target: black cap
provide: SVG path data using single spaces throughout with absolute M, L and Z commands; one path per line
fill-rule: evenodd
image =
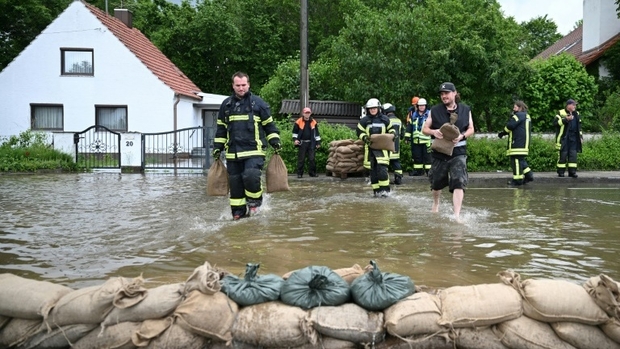
M 456 90 L 455 86 L 453 83 L 449 82 L 445 82 L 440 85 L 439 92 L 455 92 Z
M 569 99 L 568 101 L 567 99 L 566 105 L 574 104 L 576 105 L 578 104 L 575 100 L 571 99 Z

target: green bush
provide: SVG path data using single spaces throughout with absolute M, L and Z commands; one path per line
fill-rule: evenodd
M 39 133 L 28 130 L 23 132 L 18 136 L 12 136 L 5 140 L 0 145 L 0 172 L 35 172 L 41 170 L 55 170 L 74 171 L 76 166 L 71 156 L 51 148 L 47 141 L 47 135 L 43 133 Z

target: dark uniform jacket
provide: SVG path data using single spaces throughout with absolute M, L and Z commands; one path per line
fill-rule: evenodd
M 531 130 L 531 117 L 525 112 L 515 112 L 506 124 L 504 130 L 509 134 L 509 138 L 507 146 L 507 155 L 528 155 L 529 149 Z
M 430 115 L 432 119 L 431 129 L 440 129 L 443 124 L 450 122 L 450 116 L 445 105 L 443 104 L 438 104 L 431 108 L 431 113 Z M 465 133 L 469 127 L 469 119 L 471 110 L 469 106 L 458 102 L 456 112 L 458 115 L 457 121 L 455 123 L 461 133 Z M 456 156 L 462 155 L 466 155 L 466 141 L 461 141 L 455 146 L 451 156 L 435 151 L 431 153 L 433 157 L 443 159 L 449 159 Z
M 232 160 L 243 159 L 258 156 L 264 157 L 268 141 L 272 146 L 280 142 L 279 132 L 270 114 L 270 109 L 268 104 L 259 97 L 249 92 L 240 100 L 235 94 L 222 101 L 218 115 L 216 135 L 214 141 L 214 148 L 226 151 L 226 160 Z
M 310 117 L 309 121 L 308 119 L 310 130 L 310 138 L 311 144 L 311 148 L 316 148 L 317 145 L 320 145 L 321 141 L 320 133 L 319 131 L 318 124 L 314 118 Z M 304 130 L 306 126 L 306 122 L 303 117 L 299 117 L 296 121 L 293 127 L 292 133 L 293 135 L 293 140 L 298 140 L 303 141 L 302 136 Z
M 573 111 L 572 114 L 574 118 L 572 121 L 567 120 L 568 113 L 565 109 L 561 109 L 555 117 L 554 121 L 555 131 L 555 145 L 557 150 L 561 149 L 562 145 L 568 142 L 575 144 L 577 152 L 582 152 L 582 147 L 581 139 L 582 135 L 580 114 L 576 111 Z
M 365 134 L 369 136 L 373 134 L 378 134 L 395 133 L 392 123 L 389 117 L 384 114 L 380 113 L 373 118 L 369 113 L 365 116 L 359 121 L 358 126 L 356 131 L 359 139 L 362 139 L 362 135 Z

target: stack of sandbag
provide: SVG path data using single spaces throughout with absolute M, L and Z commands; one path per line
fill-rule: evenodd
M 330 142 L 329 151 L 326 168 L 327 171 L 335 173 L 355 173 L 364 171 L 363 161 L 364 163 L 364 142 L 360 140 L 354 140 L 349 139 L 345 140 L 338 140 Z

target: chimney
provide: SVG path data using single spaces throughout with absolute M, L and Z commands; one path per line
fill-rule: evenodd
M 114 17 L 122 21 L 128 28 L 132 28 L 132 12 L 127 9 L 114 9 Z

